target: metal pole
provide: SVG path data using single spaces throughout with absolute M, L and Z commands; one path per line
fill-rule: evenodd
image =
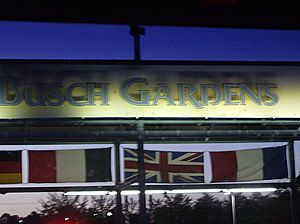
M 124 214 L 125 222 L 123 223 L 127 224 L 130 224 L 130 216 L 128 207 L 129 207 L 128 197 L 126 194 L 124 199 L 125 203 Z
M 140 35 L 144 35 L 145 34 L 145 30 L 144 28 L 137 25 L 131 25 L 130 28 L 130 34 L 133 36 L 134 40 L 134 59 L 136 62 L 140 62 L 141 58 L 140 41 Z
M 290 173 L 291 186 L 290 191 L 290 199 L 291 223 L 294 224 L 298 224 L 298 218 L 297 199 L 297 187 L 295 183 L 295 165 L 294 146 L 294 141 L 289 141 L 288 144 L 289 163 Z
M 230 193 L 231 199 L 232 216 L 232 223 L 235 224 L 236 224 L 236 198 L 234 194 L 235 193 Z
M 138 141 L 137 139 L 138 147 L 138 170 L 139 190 L 140 191 L 139 198 L 139 218 L 138 223 L 141 224 L 147 224 L 146 210 L 146 206 L 145 187 L 145 176 L 144 157 L 144 138 L 143 133 L 144 129 L 144 125 L 141 120 L 137 125 L 138 137 Z
M 149 195 L 149 216 L 150 224 L 155 224 L 155 219 L 154 208 L 153 199 L 152 195 Z
M 115 172 L 116 182 L 115 180 L 116 192 L 117 192 L 116 197 L 115 218 L 115 222 L 116 224 L 120 224 L 123 223 L 122 216 L 123 218 L 122 211 L 122 201 L 121 197 L 120 180 L 120 142 L 121 141 L 117 140 L 115 142 Z

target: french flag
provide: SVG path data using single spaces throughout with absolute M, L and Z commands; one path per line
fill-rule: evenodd
M 264 180 L 279 179 L 288 178 L 287 160 L 286 153 L 286 145 L 283 146 L 258 149 L 244 150 L 237 151 L 215 152 L 210 152 L 211 163 L 212 169 L 212 182 L 221 182 L 244 181 Z

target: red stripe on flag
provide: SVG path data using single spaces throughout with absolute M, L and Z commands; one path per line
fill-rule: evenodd
M 0 173 L 20 173 L 22 172 L 21 161 L 1 161 L 0 164 Z
M 163 166 L 163 168 L 162 167 L 160 164 L 155 164 L 145 163 L 145 170 L 160 171 L 163 169 L 165 169 L 165 171 L 177 173 L 203 173 L 203 165 L 172 165 L 168 164 L 168 166 Z M 125 161 L 125 169 L 138 169 L 137 162 L 135 161 Z
M 131 161 L 125 160 L 125 169 L 138 169 L 138 166 L 137 161 Z
M 169 182 L 168 163 L 168 153 L 166 152 L 161 152 L 160 155 L 160 163 L 159 165 L 160 169 L 161 181 L 164 182 Z M 147 168 L 146 169 L 147 171 Z
M 236 153 L 234 152 L 210 152 L 212 167 L 212 182 L 236 181 L 237 177 L 237 162 Z
M 56 158 L 55 151 L 29 151 L 29 182 L 34 183 L 49 183 L 56 182 Z

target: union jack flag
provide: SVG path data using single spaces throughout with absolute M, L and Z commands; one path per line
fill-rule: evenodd
M 204 167 L 203 152 L 176 152 L 154 151 L 144 150 L 144 157 L 146 180 L 147 183 L 204 183 Z M 137 176 L 138 160 L 137 149 L 126 148 L 124 149 L 125 169 L 125 180 Z

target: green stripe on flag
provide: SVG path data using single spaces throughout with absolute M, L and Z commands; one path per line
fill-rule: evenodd
M 89 182 L 105 182 L 110 181 L 112 180 L 111 173 L 111 148 L 105 148 L 103 149 L 91 149 L 85 150 L 86 155 L 85 160 L 86 158 L 86 181 Z

